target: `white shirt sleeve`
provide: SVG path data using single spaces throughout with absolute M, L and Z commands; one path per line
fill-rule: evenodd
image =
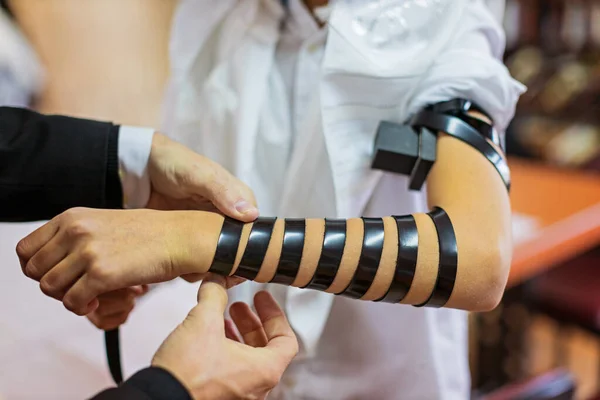
M 119 162 L 119 167 L 124 198 L 123 200 L 124 208 L 132 209 L 145 207 L 149 201 L 151 186 L 148 170 L 148 163 L 150 155 L 154 129 L 128 126 L 121 126 L 119 132 L 118 154 Z
M 458 97 L 472 100 L 484 109 L 492 118 L 498 131 L 503 134 L 514 114 L 518 98 L 527 88 L 512 78 L 502 61 L 505 45 L 505 37 L 503 29 L 498 20 L 500 16 L 493 14 L 503 11 L 498 7 L 490 8 L 484 0 L 471 0 L 466 8 L 452 40 L 435 59 L 429 70 L 424 76 L 413 96 L 408 103 L 408 115 L 414 114 L 427 105 Z

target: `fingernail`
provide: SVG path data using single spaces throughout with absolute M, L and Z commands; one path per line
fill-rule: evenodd
M 239 213 L 244 214 L 257 210 L 256 207 L 255 207 L 248 202 L 244 200 L 242 200 L 235 204 L 235 208 Z

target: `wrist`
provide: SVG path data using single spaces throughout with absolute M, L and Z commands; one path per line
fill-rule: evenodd
M 172 215 L 171 226 L 175 234 L 167 236 L 168 243 L 167 243 L 175 276 L 191 274 L 202 274 L 208 272 L 211 264 L 214 257 L 223 220 L 223 216 L 217 213 L 200 211 L 179 211 L 168 213 Z
M 198 400 L 238 400 L 248 398 L 242 393 L 237 392 L 230 387 L 229 388 L 229 383 L 212 381 L 208 381 L 200 385 L 196 385 L 195 389 L 189 391 L 193 399 Z

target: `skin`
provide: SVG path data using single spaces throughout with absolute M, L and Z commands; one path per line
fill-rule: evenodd
M 44 68 L 45 84 L 34 105 L 37 110 L 44 113 L 62 114 L 139 126 L 159 126 L 164 91 L 169 72 L 168 45 L 171 20 L 177 0 L 105 0 L 99 1 L 47 0 L 11 0 L 9 4 L 20 27 L 38 56 Z
M 48 227 L 19 242 L 18 251 L 25 273 L 40 281 L 44 292 L 63 301 L 68 308 L 79 313 L 95 308 L 94 299 L 79 293 L 86 291 L 97 296 L 124 283 L 135 285 L 171 279 L 179 275 L 200 279 L 210 266 L 222 222 L 220 215 L 204 213 L 173 213 L 167 216 L 137 214 L 133 217 L 123 214 L 113 217 L 89 210 L 74 210 L 52 221 Z M 510 207 L 507 193 L 497 173 L 486 159 L 466 144 L 444 135 L 440 135 L 437 161 L 428 178 L 429 206 L 442 206 L 448 213 L 454 225 L 459 249 L 459 261 L 456 285 L 447 307 L 479 311 L 491 309 L 499 302 L 507 277 L 511 256 Z M 435 284 L 439 258 L 437 238 L 434 225 L 425 214 L 416 214 L 420 245 L 414 282 L 403 303 L 419 304 L 428 298 Z M 351 218 L 348 222 L 348 238 L 339 272 L 328 292 L 339 292 L 349 283 L 356 268 L 363 234 L 360 220 Z M 298 276 L 293 286 L 305 286 L 314 275 L 321 250 L 324 220 L 308 220 L 306 242 Z M 390 219 L 385 217 L 386 237 L 382 261 L 374 282 L 363 299 L 370 300 L 382 296 L 391 280 L 396 249 L 396 234 L 390 227 Z M 270 281 L 275 272 L 283 235 L 283 222 L 278 220 L 265 260 L 256 280 L 262 282 Z M 130 259 L 114 260 L 101 253 L 120 245 L 147 246 L 154 245 L 145 255 L 135 253 Z M 123 277 L 113 268 L 107 268 L 109 264 L 128 266 L 134 260 L 145 261 L 147 265 L 157 265 L 155 272 L 121 269 Z M 82 274 L 82 284 L 76 285 L 72 276 L 68 279 L 57 278 L 67 265 Z M 15 4 L 17 15 L 27 31 L 36 25 L 27 21 L 27 11 Z M 251 226 L 247 225 L 244 229 L 234 271 L 241 258 Z M 125 237 L 109 227 L 105 231 L 97 219 L 120 226 L 119 230 L 130 233 Z M 309 10 L 327 4 L 327 0 L 304 0 Z M 171 207 L 159 198 L 156 208 L 166 209 Z M 139 224 L 140 218 L 161 222 L 160 226 L 150 222 Z M 55 251 L 61 255 L 56 261 L 46 255 Z M 101 239 L 109 232 L 113 239 Z M 83 301 L 91 301 L 86 307 L 82 306 Z M 57 262 L 62 267 L 54 271 Z M 159 257 L 151 260 L 148 255 Z
M 283 312 L 268 292 L 258 292 L 254 299 L 255 314 L 246 303 L 234 303 L 230 308 L 231 320 L 224 320 L 223 316 L 228 302 L 225 279 L 216 275 L 203 282 L 198 292 L 198 305 L 191 310 L 187 317 L 163 343 L 153 358 L 152 365 L 167 370 L 185 386 L 194 399 L 203 400 L 265 399 L 269 391 L 276 386 L 280 378 L 298 350 L 298 343 L 294 333 Z
M 83 315 L 97 308 L 96 298 L 104 293 L 131 286 L 170 280 L 182 275 L 195 274 L 200 277 L 209 270 L 214 256 L 223 220 L 220 214 L 208 212 L 159 212 L 150 210 L 116 211 L 73 209 L 57 217 L 18 243 L 17 251 L 26 275 L 39 281 L 44 293 L 63 301 L 67 309 Z M 437 159 L 428 178 L 429 207 L 439 206 L 445 209 L 453 223 L 458 245 L 458 271 L 455 286 L 447 307 L 476 311 L 493 309 L 500 300 L 507 280 L 511 257 L 510 210 L 508 194 L 499 175 L 487 159 L 467 144 L 447 135 L 439 134 Z M 428 298 L 436 282 L 439 256 L 436 228 L 426 214 L 415 214 L 419 237 L 417 268 L 412 287 L 402 303 L 419 304 Z M 356 218 L 347 220 L 347 240 L 339 270 L 332 285 L 327 291 L 334 293 L 343 290 L 353 277 L 359 260 L 363 234 L 362 221 Z M 397 238 L 390 217 L 384 219 L 385 238 L 383 254 L 375 280 L 363 300 L 373 300 L 384 295 L 392 279 L 397 249 Z M 314 275 L 321 252 L 325 220 L 308 218 L 304 251 L 298 275 L 293 285 L 300 287 L 306 285 Z M 283 234 L 283 220 L 278 220 L 267 253 L 256 280 L 266 282 L 272 278 L 278 264 Z M 244 251 L 252 223 L 248 223 L 244 228 L 233 271 L 233 275 Z

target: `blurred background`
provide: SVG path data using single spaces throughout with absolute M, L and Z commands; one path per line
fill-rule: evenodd
M 511 196 L 514 215 L 514 260 L 505 300 L 495 311 L 471 316 L 471 360 L 474 398 L 501 399 L 600 399 L 600 0 L 506 0 L 505 23 L 507 38 L 506 63 L 514 76 L 530 88 L 519 103 L 517 115 L 507 134 L 507 146 L 513 177 Z M 168 73 L 168 41 L 170 22 L 177 0 L 13 0 L 8 2 L 16 20 L 5 11 L 0 16 L 0 105 L 28 106 L 47 113 L 59 113 L 145 126 L 160 126 L 161 104 Z M 0 225 L 0 258 L 2 265 L 0 303 L 5 305 L 0 316 L 0 399 L 81 398 L 112 384 L 104 360 L 102 334 L 86 321 L 63 311 L 61 305 L 40 295 L 37 285 L 22 277 L 14 252 L 15 243 L 38 225 Z M 177 282 L 154 291 L 142 300 L 122 333 L 126 374 L 146 365 L 160 342 L 188 311 L 195 299 L 195 286 Z

